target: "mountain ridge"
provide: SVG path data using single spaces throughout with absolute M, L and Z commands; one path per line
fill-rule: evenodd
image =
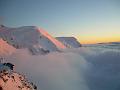
M 65 49 L 70 47 L 73 48 L 77 48 L 81 46 L 81 45 L 77 40 L 77 39 L 73 37 L 68 37 L 70 38 L 66 37 L 62 38 L 62 41 L 57 38 L 55 38 L 48 33 L 48 32 L 43 29 L 36 26 L 23 26 L 15 28 L 12 28 L 6 27 L 2 25 L 1 27 L 0 25 L 0 40 L 1 38 L 2 42 L 6 42 L 2 45 L 1 43 L 1 46 L 5 46 L 3 45 L 5 44 L 10 47 L 12 47 L 16 49 L 20 49 L 27 48 L 33 55 L 42 54 L 46 54 L 50 52 L 59 51 L 62 49 Z M 64 38 L 67 45 L 63 42 Z M 9 51 L 9 48 L 8 49 Z

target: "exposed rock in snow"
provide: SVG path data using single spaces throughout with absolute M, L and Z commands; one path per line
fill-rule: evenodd
M 22 74 L 17 73 L 12 70 L 11 69 L 9 66 L 5 65 L 2 63 L 0 63 L 0 90 L 37 90 L 37 87 L 32 83 L 28 81 L 25 77 L 26 76 L 20 75 Z
M 81 47 L 81 45 L 77 40 L 75 37 L 56 37 L 56 39 L 57 39 L 63 43 L 66 47 L 71 48 L 77 48 Z
M 45 31 L 42 29 L 35 26 L 25 26 L 17 28 L 16 28 L 0 27 L 0 37 L 9 44 L 18 49 L 19 47 L 19 49 L 24 48 L 28 48 L 32 53 L 33 54 L 40 53 L 44 54 L 42 53 L 47 53 L 51 51 L 57 51 L 62 48 L 62 49 L 66 48 L 62 43 L 54 38 Z
M 6 27 L 4 25 L 0 25 L 0 29 L 2 27 Z

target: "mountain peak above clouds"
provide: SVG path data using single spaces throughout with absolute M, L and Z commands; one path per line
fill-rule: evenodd
M 0 41 L 1 47 L 5 45 L 6 47 L 5 46 L 6 50 L 8 47 L 8 45 L 10 49 L 11 47 L 15 49 L 22 49 L 27 48 L 33 55 L 42 54 L 46 54 L 50 52 L 56 51 L 60 51 L 61 49 L 70 48 L 77 48 L 81 47 L 81 45 L 77 40 L 75 37 L 57 37 L 55 38 L 48 33 L 48 32 L 43 29 L 36 26 L 25 26 L 14 28 L 10 28 L 3 25 L 1 25 L 0 28 Z
M 16 48 L 20 48 L 18 49 L 24 48 L 28 48 L 32 53 L 33 54 L 40 53 L 42 54 L 47 53 L 51 51 L 59 51 L 57 50 L 66 48 L 61 42 L 57 40 L 44 30 L 41 28 L 39 28 L 35 26 L 24 26 L 16 28 L 0 27 L 0 38 L 1 38 L 5 41 L 10 45 Z
M 74 37 L 56 37 L 56 39 L 57 39 L 63 43 L 66 47 L 71 48 L 78 48 L 82 46 L 78 40 Z

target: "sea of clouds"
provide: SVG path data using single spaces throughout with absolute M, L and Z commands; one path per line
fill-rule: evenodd
M 29 79 L 37 85 L 38 89 L 39 90 L 120 90 L 120 51 L 115 49 L 109 49 L 82 47 L 83 48 L 76 49 L 72 49 L 64 50 L 61 52 L 55 52 L 45 55 L 32 55 L 26 50 L 18 50 L 10 56 L 8 57 L 7 58 L 8 61 L 13 63 L 15 66 L 16 71 L 17 71 L 26 75 L 28 79 Z

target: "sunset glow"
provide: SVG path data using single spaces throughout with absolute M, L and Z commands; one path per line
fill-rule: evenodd
M 12 2 L 2 0 L 0 4 L 0 9 L 1 13 L 0 14 L 0 24 L 6 25 L 6 26 L 10 27 L 29 26 L 33 25 L 36 26 L 41 27 L 44 29 L 53 36 L 55 37 L 62 36 L 73 36 L 77 37 L 79 41 L 83 44 L 95 43 L 104 42 L 113 42 L 120 41 L 120 1 L 118 0 L 51 0 L 53 1 L 45 0 L 39 0 L 33 1 L 35 0 L 29 0 L 29 5 L 28 2 L 25 0 L 12 0 Z
M 78 39 L 82 44 L 90 44 L 101 43 L 114 42 L 120 42 L 120 37 L 101 37 L 103 38 L 99 37 L 98 39 L 98 37 L 94 38 L 96 37 L 93 38 L 89 37 L 88 36 L 89 40 L 86 38 L 81 39 L 79 36 Z

